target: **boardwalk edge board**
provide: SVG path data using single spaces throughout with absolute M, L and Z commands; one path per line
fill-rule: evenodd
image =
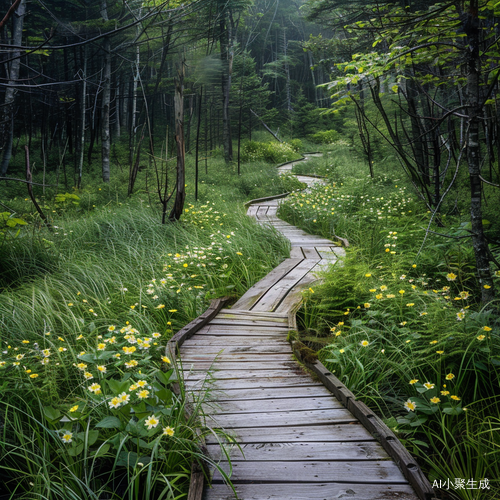
M 388 427 L 366 404 L 357 400 L 352 392 L 318 360 L 311 362 L 302 358 L 302 354 L 297 348 L 297 342 L 293 342 L 295 356 L 309 369 L 318 376 L 320 380 L 325 386 L 363 425 L 380 443 L 388 454 L 396 463 L 405 477 L 412 486 L 421 500 L 436 500 L 435 493 L 431 485 L 412 456 Z
M 185 341 L 191 337 L 219 313 L 219 311 L 231 300 L 230 296 L 212 300 L 208 309 L 202 314 L 178 331 L 168 342 L 166 348 L 166 355 L 170 357 L 174 363 L 178 349 Z M 205 484 L 205 477 L 207 473 L 198 462 L 193 461 L 191 469 L 191 476 L 187 500 L 202 500 Z M 207 450 L 205 439 L 199 435 L 201 446 L 201 452 L 208 457 L 208 448 Z M 190 405 L 186 402 L 186 412 L 190 411 Z M 180 394 L 179 387 L 173 391 Z

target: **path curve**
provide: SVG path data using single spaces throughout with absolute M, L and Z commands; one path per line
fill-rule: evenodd
M 417 496 L 394 462 L 375 439 L 323 384 L 314 379 L 294 360 L 287 336 L 290 330 L 295 329 L 295 312 L 301 300 L 301 290 L 318 279 L 314 272 L 335 261 L 345 251 L 331 240 L 308 234 L 276 217 L 280 199 L 252 203 L 247 212 L 260 223 L 271 225 L 291 241 L 291 255 L 248 291 L 229 309 L 223 309 L 180 347 L 186 388 L 194 393 L 206 388 L 208 371 L 212 379 L 211 402 L 204 408 L 212 426 L 219 426 L 235 435 L 241 449 L 234 447 L 230 451 L 232 467 L 231 480 L 240 500 L 260 499 L 305 500 L 347 498 L 357 500 L 418 500 Z M 219 473 L 215 471 L 211 488 L 205 488 L 204 500 L 227 500 L 236 498 Z M 219 460 L 222 469 L 229 473 L 229 464 L 220 454 L 220 448 L 216 441 L 207 439 L 207 448 L 214 459 Z M 316 177 L 299 176 L 300 180 L 310 186 L 319 181 Z M 296 161 L 278 167 L 282 171 L 290 171 Z

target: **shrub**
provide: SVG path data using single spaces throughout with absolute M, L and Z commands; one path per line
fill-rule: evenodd
M 335 130 L 327 130 L 325 131 L 319 131 L 314 134 L 308 135 L 308 139 L 312 142 L 316 144 L 331 144 L 339 139 L 339 133 Z

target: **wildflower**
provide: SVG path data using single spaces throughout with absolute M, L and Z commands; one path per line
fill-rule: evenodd
M 162 361 L 168 364 L 172 364 L 171 363 L 170 359 L 166 356 L 162 356 Z
M 33 373 L 28 376 L 31 376 L 29 377 L 33 379 L 38 377 L 39 375 L 35 373 Z
M 430 399 L 430 403 L 431 402 L 435 404 L 437 404 L 441 402 L 441 401 L 438 397 L 434 397 Z
M 82 340 L 84 338 L 82 334 L 81 334 L 75 339 L 78 340 Z
M 43 356 L 46 357 L 50 356 L 51 352 L 50 354 L 50 349 L 43 349 L 42 352 Z
M 157 338 L 161 337 L 161 334 L 157 332 L 154 332 L 152 335 L 153 338 Z
M 370 308 L 371 304 L 370 306 L 370 303 L 365 303 L 364 306 L 366 308 Z
M 365 347 L 369 345 L 369 341 L 365 340 L 364 340 L 360 342 L 360 345 L 363 347 Z
M 132 354 L 136 351 L 136 347 L 134 346 L 129 347 L 125 346 L 121 349 L 123 350 L 125 354 Z
M 406 306 L 408 307 L 412 307 L 416 304 L 412 303 L 407 303 Z
M 241 256 L 244 255 L 240 252 L 236 252 L 237 255 Z
M 385 291 L 389 288 L 385 285 L 382 285 L 380 288 L 381 291 Z
M 112 332 L 116 329 L 115 325 L 111 325 L 108 327 L 108 331 Z
M 118 408 L 121 404 L 121 399 L 117 397 L 113 397 L 111 401 L 108 402 L 109 407 L 113 409 L 114 409 Z
M 465 311 L 462 309 L 460 312 L 456 313 L 457 319 L 458 321 L 462 321 L 464 319 L 465 315 Z
M 416 407 L 417 406 L 415 402 L 414 402 L 409 399 L 404 403 L 404 407 L 409 411 L 415 411 Z
M 432 389 L 436 386 L 434 384 L 427 382 L 422 385 L 428 390 Z
M 104 343 L 99 343 L 97 347 L 97 350 L 101 351 L 105 350 L 106 346 L 106 344 Z
M 371 277 L 372 276 L 371 273 L 367 273 L 366 275 L 365 273 L 365 277 Z
M 152 415 L 146 419 L 144 423 L 148 428 L 148 430 L 152 430 L 151 429 L 156 427 L 159 423 L 159 421 L 155 415 Z
M 489 289 L 492 287 L 489 285 L 484 285 L 483 288 L 485 289 Z
M 492 329 L 491 327 L 487 326 L 483 326 L 482 329 L 483 330 L 487 332 L 491 331 Z
M 67 444 L 72 442 L 72 439 L 73 435 L 71 432 L 67 431 L 62 431 L 60 432 L 64 432 L 61 438 L 62 441 Z
M 422 312 L 421 311 L 420 316 L 424 316 L 428 314 L 427 312 Z
M 390 298 L 394 298 L 396 296 L 393 294 L 387 294 L 386 297 L 390 299 Z
M 125 363 L 126 368 L 132 368 L 136 366 L 138 366 L 138 362 L 135 360 L 131 360 Z
M 435 352 L 439 355 L 445 354 L 444 353 L 444 351 L 442 350 L 438 351 Z
M 29 340 L 23 340 L 22 343 L 27 344 L 31 343 L 30 342 Z
M 406 278 L 406 274 L 405 276 L 404 274 L 400 276 L 400 280 L 404 280 Z
M 313 289 L 310 287 L 309 288 L 309 292 L 311 293 L 315 293 Z
M 69 410 L 70 413 L 73 413 L 77 411 L 79 407 L 79 405 L 74 405 L 76 406 L 72 406 Z
M 447 280 L 450 281 L 455 281 L 457 277 L 458 276 L 453 273 L 448 273 L 446 276 Z
M 143 380 L 139 380 L 136 384 L 137 386 L 142 388 L 147 386 L 147 381 Z
M 343 354 L 344 352 L 345 354 L 345 350 L 344 349 L 340 349 L 339 352 Z
M 434 340 L 429 342 L 432 346 L 432 344 L 436 344 L 439 342 L 437 340 Z
M 442 394 L 440 395 L 446 396 L 450 394 L 450 392 L 445 390 L 440 392 Z
M 369 292 L 374 293 L 376 290 L 377 289 L 369 289 Z
M 451 373 L 450 373 L 446 375 L 445 379 L 448 380 L 453 380 L 455 377 L 455 375 Z
M 90 392 L 94 392 L 96 394 L 100 394 L 101 392 L 101 387 L 99 384 L 95 383 L 94 383 L 92 385 L 88 387 L 88 389 Z
M 168 436 L 173 436 L 174 434 L 174 429 L 168 426 L 163 428 L 163 435 Z
M 23 354 L 19 354 L 17 355 L 16 355 L 15 359 L 19 361 L 23 359 L 25 355 Z
M 413 263 L 412 268 L 416 268 L 417 266 L 418 265 L 414 264 Z
M 406 321 L 404 321 L 398 324 L 401 326 L 404 326 L 408 323 Z
M 148 397 L 149 393 L 149 391 L 147 390 L 142 390 L 137 393 L 138 398 L 140 399 L 144 399 Z
M 459 294 L 460 298 L 464 300 L 468 299 L 469 295 L 470 295 L 469 292 L 465 291 L 461 291 Z
M 123 392 L 118 395 L 118 398 L 120 398 L 121 402 L 126 403 L 128 403 L 130 399 L 130 395 L 125 392 Z
M 409 381 L 409 384 L 413 385 L 417 383 L 418 381 L 418 379 L 413 379 Z
M 173 313 L 177 312 L 177 309 L 171 309 L 167 312 Z
M 398 293 L 402 295 L 405 293 L 405 290 L 399 290 L 399 292 Z
M 455 395 L 451 395 L 450 398 L 456 401 L 460 401 L 461 399 L 461 398 Z
M 93 374 L 89 372 L 84 372 L 84 378 L 87 380 L 89 380 L 93 378 Z
M 383 294 L 378 294 L 374 297 L 377 299 L 379 299 L 379 300 L 383 298 Z
M 106 366 L 102 365 L 98 365 L 97 368 L 98 371 L 102 373 L 106 373 L 107 369 Z
M 155 307 L 158 309 L 162 309 L 166 306 L 163 304 L 159 304 L 159 305 Z
M 477 338 L 477 340 L 482 341 L 485 339 L 485 335 L 479 335 Z

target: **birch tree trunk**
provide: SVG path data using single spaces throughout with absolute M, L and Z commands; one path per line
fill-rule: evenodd
M 86 45 L 83 48 L 83 66 L 82 83 L 81 106 L 80 131 L 79 146 L 78 174 L 77 186 L 81 188 L 81 184 L 83 172 L 83 164 L 85 144 L 86 113 L 86 104 L 87 82 L 87 58 Z

